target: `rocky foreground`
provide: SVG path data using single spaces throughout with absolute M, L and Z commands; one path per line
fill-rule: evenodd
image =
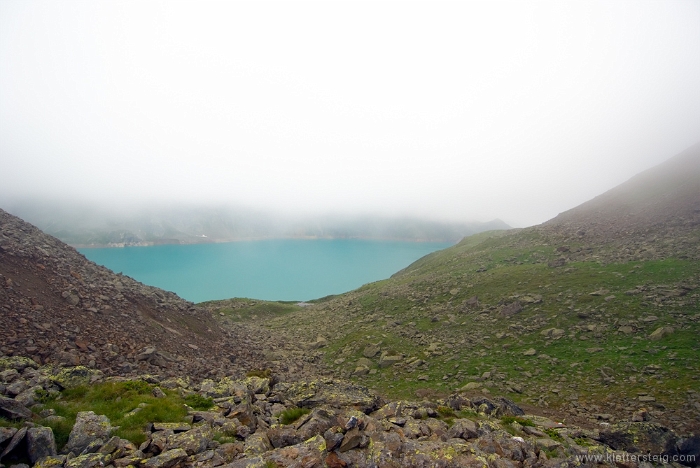
M 634 420 L 588 430 L 525 414 L 521 408 L 503 397 L 469 399 L 457 393 L 436 401 L 385 401 L 363 387 L 329 379 L 306 380 L 292 383 L 276 382 L 275 377 L 251 376 L 239 381 L 228 377 L 191 384 L 187 380 L 145 375 L 141 380 L 155 397 L 165 397 L 165 391 L 199 395 L 216 403 L 207 411 L 188 410 L 182 421 L 166 423 L 155 421 L 145 427 L 146 440 L 138 445 L 111 434 L 116 429 L 107 417 L 87 410 L 78 413 L 66 445 L 58 448 L 51 428 L 42 426 L 62 419 L 41 401 L 59 401 L 64 390 L 121 378 L 105 378 L 101 372 L 83 367 L 41 366 L 27 357 L 0 358 L 0 416 L 22 423 L 0 428 L 0 460 L 8 466 L 18 468 L 27 466 L 80 468 L 103 467 L 310 467 L 549 467 L 606 465 L 630 468 L 656 465 L 673 466 L 697 466 L 700 444 L 700 436 L 680 437 L 673 431 L 649 420 L 645 412 L 636 413 Z M 131 412 L 146 411 L 148 404 L 139 404 Z

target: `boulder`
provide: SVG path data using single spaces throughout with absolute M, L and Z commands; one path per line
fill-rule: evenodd
M 665 455 L 674 455 L 678 452 L 676 446 L 677 438 L 674 432 L 667 428 L 658 424 L 649 422 L 622 422 L 600 431 L 598 440 L 616 450 L 623 450 L 632 453 L 649 453 Z
M 205 424 L 206 425 L 199 426 L 189 431 L 179 433 L 168 436 L 165 451 L 176 449 L 182 449 L 189 455 L 193 455 L 204 451 L 213 438 L 213 432 L 210 426 Z
M 187 458 L 187 453 L 181 448 L 174 449 L 165 451 L 158 455 L 147 460 L 143 465 L 145 468 L 170 468 L 179 464 Z
M 450 428 L 447 433 L 448 438 L 460 438 L 465 440 L 472 439 L 478 437 L 478 433 L 477 431 L 478 427 L 476 423 L 468 419 L 456 419 L 453 424 Z
M 363 436 L 359 429 L 356 427 L 346 432 L 338 450 L 340 452 L 345 452 L 353 449 L 360 445 Z
M 39 460 L 48 456 L 54 456 L 57 454 L 57 450 L 53 432 L 50 427 L 33 427 L 28 429 L 26 437 L 27 449 L 27 455 L 33 465 Z
M 62 369 L 57 375 L 51 377 L 51 380 L 62 389 L 72 388 L 79 386 L 88 385 L 102 378 L 103 375 L 101 371 L 95 369 L 91 369 L 84 366 L 76 366 Z
M 336 414 L 329 410 L 324 408 L 314 408 L 310 414 L 296 422 L 294 427 L 301 439 L 306 440 L 319 434 L 323 434 L 327 430 L 334 426 Z
M 249 457 L 262 454 L 268 451 L 273 449 L 269 439 L 265 432 L 258 432 L 251 435 L 247 438 L 245 442 L 244 453 Z
M 316 379 L 296 382 L 289 386 L 283 396 L 289 402 L 289 406 L 295 406 L 305 408 L 313 408 L 323 405 L 340 408 L 354 408 L 367 414 L 377 409 L 383 405 L 382 399 L 365 387 L 350 383 L 337 381 L 330 379 Z
M 21 403 L 13 399 L 0 396 L 0 416 L 12 420 L 18 420 L 31 419 L 33 413 Z
M 649 335 L 649 339 L 654 341 L 661 340 L 661 339 L 674 333 L 674 328 L 672 327 L 661 327 L 659 328 L 658 328 L 653 332 Z
M 399 362 L 402 360 L 402 356 L 398 355 L 381 355 L 380 359 L 378 364 L 380 368 L 390 367 Z
M 68 442 L 61 452 L 66 453 L 72 452 L 78 454 L 84 450 L 94 441 L 100 439 L 104 441 L 110 439 L 110 434 L 113 429 L 108 418 L 103 415 L 97 415 L 91 411 L 77 413 L 76 422 L 71 431 Z
M 275 448 L 285 447 L 298 444 L 304 441 L 302 437 L 295 428 L 288 426 L 274 426 L 267 431 L 267 435 L 271 444 Z
M 374 357 L 379 353 L 381 349 L 379 345 L 377 344 L 371 344 L 367 346 L 366 346 L 363 351 L 363 355 L 364 357 L 369 359 Z
M 14 435 L 16 434 L 17 430 L 16 428 L 12 427 L 0 427 L 0 445 L 4 444 L 6 441 L 11 440 Z
M 505 317 L 509 317 L 517 314 L 521 312 L 523 308 L 519 301 L 517 301 L 510 304 L 503 306 L 500 311 L 501 315 Z
M 22 442 L 25 437 L 28 430 L 28 427 L 23 427 L 16 432 L 8 444 L 0 455 L 0 459 L 4 458 L 5 456 L 9 454 Z

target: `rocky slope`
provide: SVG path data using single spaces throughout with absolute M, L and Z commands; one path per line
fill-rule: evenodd
M 625 237 L 642 234 L 647 231 L 662 232 L 671 235 L 677 230 L 684 231 L 695 228 L 700 224 L 700 142 L 680 154 L 659 165 L 637 175 L 628 181 L 591 200 L 561 214 L 544 224 L 541 228 L 554 228 L 585 236 L 595 235 L 611 241 L 613 237 Z
M 39 363 L 82 365 L 101 370 L 108 375 L 134 375 L 148 373 L 199 377 L 238 374 L 254 368 L 272 368 L 281 373 L 302 373 L 302 364 L 269 362 L 262 356 L 262 350 L 285 346 L 271 334 L 242 326 L 226 331 L 205 311 L 169 292 L 144 285 L 126 276 L 118 275 L 89 261 L 77 251 L 20 219 L 0 210 L 0 353 L 10 356 L 18 354 L 30 357 Z

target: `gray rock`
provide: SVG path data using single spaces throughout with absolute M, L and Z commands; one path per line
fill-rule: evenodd
M 478 427 L 476 423 L 468 419 L 457 419 L 452 426 L 447 432 L 448 438 L 460 438 L 465 440 L 472 439 L 478 437 Z
M 105 440 L 109 439 L 112 427 L 108 418 L 103 415 L 97 415 L 91 411 L 77 413 L 76 422 L 69 436 L 69 440 L 61 452 L 66 453 L 81 453 L 94 441 L 100 439 Z
M 105 462 L 109 459 L 109 455 L 100 453 L 92 453 L 88 454 L 80 455 L 67 461 L 65 464 L 65 468 L 92 468 L 103 467 L 107 464 Z
M 672 327 L 661 327 L 659 328 L 658 328 L 653 332 L 649 335 L 649 339 L 652 340 L 657 341 L 655 340 L 660 340 L 665 337 L 674 333 L 674 328 Z
M 17 379 L 10 384 L 6 386 L 6 389 L 5 393 L 13 397 L 15 397 L 30 387 L 27 382 L 21 379 Z
M 188 431 L 168 436 L 167 440 L 166 451 L 178 448 L 182 449 L 189 455 L 193 455 L 204 451 L 213 437 L 213 432 L 210 426 L 205 424 Z
M 0 416 L 12 420 L 18 420 L 31 419 L 33 413 L 21 403 L 12 399 L 0 396 Z
M 11 439 L 16 434 L 17 430 L 16 428 L 12 427 L 0 427 L 0 445 Z
M 376 356 L 379 353 L 381 349 L 379 345 L 375 344 L 371 344 L 367 346 L 366 346 L 363 351 L 363 356 L 366 358 L 372 358 Z
M 28 429 L 26 437 L 27 447 L 27 454 L 32 464 L 34 464 L 41 459 L 48 456 L 55 456 L 57 453 L 57 449 L 52 428 L 44 427 L 33 427 Z
M 360 428 L 355 427 L 346 433 L 338 449 L 339 452 L 346 452 L 355 448 L 359 446 L 362 440 L 362 434 L 359 429 Z
M 28 429 L 29 428 L 23 427 L 16 432 L 13 436 L 9 443 L 4 450 L 0 455 L 0 459 L 4 458 L 7 455 L 15 449 L 20 443 L 24 439 Z
M 380 368 L 390 367 L 399 362 L 402 360 L 402 356 L 396 355 L 381 355 L 380 359 L 378 364 Z
M 37 397 L 37 393 L 44 389 L 40 386 L 35 386 L 27 389 L 22 392 L 15 397 L 15 400 L 28 407 L 32 406 L 36 403 Z
M 70 291 L 63 291 L 62 296 L 67 303 L 72 306 L 75 306 L 79 304 L 80 300 L 79 296 L 76 294 Z
M 264 432 L 258 432 L 251 435 L 246 439 L 245 444 L 244 453 L 249 457 L 262 454 L 268 451 L 273 449 L 269 439 Z
M 182 448 L 178 448 L 166 451 L 146 461 L 143 466 L 147 468 L 169 468 L 179 464 L 187 458 L 187 453 Z
M 293 427 L 287 426 L 274 426 L 267 431 L 267 435 L 271 444 L 275 448 L 285 447 L 298 444 L 304 441 L 303 439 Z
M 19 377 L 19 372 L 15 369 L 8 369 L 1 372 L 0 373 L 0 382 L 2 382 L 6 384 L 9 384 Z
M 669 429 L 658 424 L 647 422 L 624 422 L 613 425 L 604 430 L 600 430 L 599 440 L 612 448 L 616 450 L 623 450 L 633 453 L 640 452 L 667 455 L 672 455 L 676 453 L 676 448 L 677 436 Z
M 307 417 L 301 419 L 295 423 L 295 428 L 302 439 L 303 440 L 308 440 L 316 435 L 321 434 L 335 425 L 335 414 L 323 408 L 315 408 Z
M 366 388 L 355 384 L 327 379 L 318 379 L 295 382 L 284 392 L 284 398 L 293 406 L 312 408 L 323 405 L 335 407 L 351 407 L 367 414 L 384 405 L 381 398 Z
M 500 311 L 501 315 L 505 317 L 509 317 L 517 314 L 521 312 L 523 308 L 520 302 L 517 301 L 510 304 L 503 306 Z

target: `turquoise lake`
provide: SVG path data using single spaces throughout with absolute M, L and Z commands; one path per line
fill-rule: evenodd
M 168 245 L 141 247 L 79 249 L 87 258 L 116 272 L 125 274 L 143 283 L 171 291 L 188 300 L 195 302 L 236 297 L 243 297 L 268 300 L 304 301 L 353 290 L 367 283 L 387 278 L 426 254 L 449 247 L 451 243 L 382 241 L 345 239 L 323 240 L 262 240 L 212 244 L 182 245 Z

